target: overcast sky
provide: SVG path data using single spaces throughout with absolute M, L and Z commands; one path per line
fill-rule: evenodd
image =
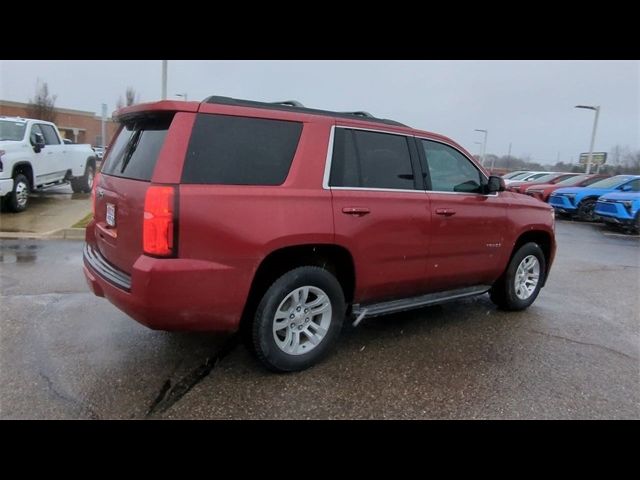
M 616 143 L 640 150 L 640 62 L 633 61 L 169 61 L 168 96 L 186 92 L 189 100 L 201 100 L 211 94 L 266 101 L 295 99 L 310 107 L 340 110 L 366 110 L 377 116 L 395 119 L 414 127 L 450 136 L 473 153 L 479 153 L 482 134 L 473 129 L 489 130 L 487 152 L 504 155 L 512 141 L 512 154 L 519 156 L 530 155 L 533 160 L 554 164 L 559 153 L 561 160 L 577 162 L 578 154 L 588 150 L 594 115 L 593 111 L 573 109 L 576 104 L 601 105 L 595 151 L 608 151 Z M 99 112 L 101 103 L 108 103 L 109 113 L 114 109 L 119 96 L 123 96 L 127 86 L 131 86 L 140 94 L 140 101 L 159 100 L 161 93 L 161 60 L 148 61 L 0 61 L 0 99 L 26 102 L 35 94 L 37 78 L 47 82 L 52 93 L 57 95 L 56 106 Z

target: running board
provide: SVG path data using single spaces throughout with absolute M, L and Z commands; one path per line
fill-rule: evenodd
M 431 305 L 439 304 L 467 297 L 479 295 L 487 292 L 492 287 L 488 285 L 479 285 L 471 287 L 427 294 L 419 296 L 367 305 L 353 304 L 352 313 L 357 319 L 352 323 L 354 327 L 358 325 L 363 318 L 367 317 L 371 317 L 410 310 Z

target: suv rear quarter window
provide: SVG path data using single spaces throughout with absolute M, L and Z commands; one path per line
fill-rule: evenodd
M 186 184 L 255 185 L 281 185 L 287 177 L 302 132 L 303 124 L 299 122 L 210 114 L 199 114 L 194 125 L 182 176 L 182 182 Z

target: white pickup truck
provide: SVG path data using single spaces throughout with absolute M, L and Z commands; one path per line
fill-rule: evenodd
M 96 160 L 95 153 L 89 144 L 68 144 L 63 141 L 55 124 L 40 120 L 0 116 L 0 196 L 11 211 L 20 212 L 27 208 L 31 191 L 63 183 L 70 182 L 74 192 L 91 192 L 96 170 Z

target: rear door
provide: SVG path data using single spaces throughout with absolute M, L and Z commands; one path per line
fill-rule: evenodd
M 96 188 L 95 235 L 97 246 L 100 252 L 109 262 L 125 272 L 130 272 L 135 261 L 142 253 L 143 215 L 146 191 L 152 178 L 157 161 L 173 118 L 173 113 L 153 116 L 143 115 L 124 124 L 119 130 L 108 152 Z
M 427 271 L 431 290 L 440 291 L 487 283 L 494 280 L 506 263 L 504 243 L 506 216 L 506 202 L 499 193 L 487 195 L 482 193 L 482 186 L 487 180 L 471 160 L 451 145 L 419 138 L 418 142 L 425 175 L 432 216 L 431 237 Z
M 357 289 L 355 303 L 406 297 L 421 293 L 425 290 L 428 237 L 430 222 L 429 200 L 423 189 L 422 175 L 417 174 L 419 164 L 414 139 L 403 135 L 339 127 L 335 127 L 333 152 L 328 182 L 332 195 L 336 241 L 346 246 L 354 257 L 356 267 Z

